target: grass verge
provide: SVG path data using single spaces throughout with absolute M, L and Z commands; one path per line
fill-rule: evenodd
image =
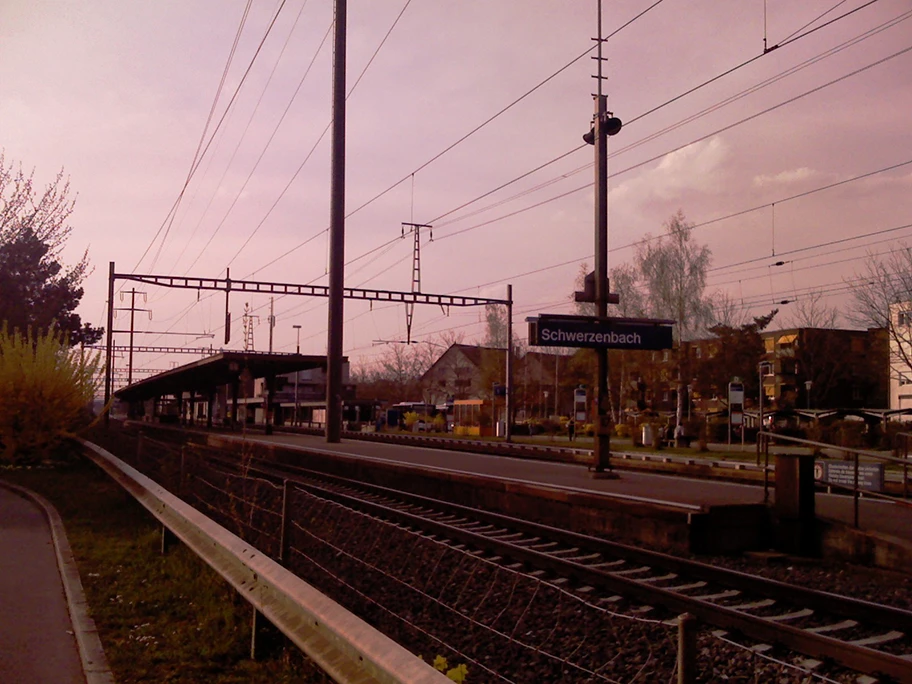
M 329 682 L 328 678 L 292 646 L 280 651 L 272 658 L 256 661 L 249 660 L 251 608 L 228 584 L 184 546 L 177 545 L 164 556 L 160 552 L 160 525 L 128 494 L 90 462 L 82 460 L 48 469 L 0 469 L 0 478 L 38 492 L 53 504 L 65 522 L 68 539 L 78 564 L 87 599 L 113 673 L 117 682 L 203 682 L 219 684 L 242 682 Z

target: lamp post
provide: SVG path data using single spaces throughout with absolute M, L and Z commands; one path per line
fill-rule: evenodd
M 764 372 L 764 367 L 768 367 L 768 362 L 760 362 L 758 365 L 758 377 L 759 381 L 758 398 L 758 420 L 759 418 L 758 435 L 756 440 L 757 444 L 757 459 L 756 464 L 760 466 L 760 440 L 759 433 L 763 431 L 764 427 L 763 418 L 763 405 L 764 387 L 763 382 Z
M 764 361 L 759 363 L 758 367 L 759 385 L 758 407 L 759 419 L 759 430 L 763 431 L 763 407 L 764 385 L 763 381 L 764 375 L 764 370 L 768 371 L 770 367 L 770 362 Z
M 298 422 L 299 405 L 298 398 L 298 382 L 299 370 L 295 370 L 295 377 L 294 390 L 295 400 L 293 424 L 297 426 Z M 296 354 L 300 354 L 300 330 L 302 326 L 295 323 L 292 327 L 296 330 L 297 339 L 296 344 Z

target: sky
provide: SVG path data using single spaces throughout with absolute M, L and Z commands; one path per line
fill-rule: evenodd
M 225 278 L 327 285 L 333 6 L 330 0 L 163 0 L 153 3 L 118 0 L 2 0 L 0 9 L 0 150 L 44 186 L 63 169 L 78 197 L 63 260 L 73 265 L 87 249 L 93 267 L 79 311 L 85 321 L 104 327 L 109 263 L 120 273 Z M 820 304 L 846 310 L 849 286 L 869 256 L 883 254 L 912 236 L 912 8 L 908 0 L 742 0 L 616 0 L 603 6 L 603 91 L 624 128 L 609 141 L 609 261 L 611 268 L 634 260 L 638 241 L 663 233 L 663 224 L 680 209 L 694 226 L 693 238 L 713 251 L 707 293 L 726 293 L 747 316 L 781 309 L 773 328 L 794 323 L 797 304 L 821 292 Z M 412 285 L 413 237 L 401 235 L 403 221 L 434 226 L 420 231 L 421 292 L 505 298 L 507 282 L 513 285 L 515 331 L 525 337 L 525 317 L 547 312 L 568 314 L 581 263 L 593 264 L 593 149 L 581 140 L 590 125 L 596 87 L 597 0 L 351 0 L 348 7 L 345 261 L 346 286 L 408 291 Z M 138 289 L 135 344 L 243 349 L 243 307 L 253 312 L 255 350 L 269 349 L 269 296 L 232 294 L 231 342 L 224 346 L 224 295 L 118 283 L 116 330 L 128 326 L 129 289 Z M 407 334 L 404 306 L 345 300 L 344 351 L 356 365 L 369 364 Z M 295 351 L 299 324 L 301 353 L 326 353 L 327 301 L 321 298 L 275 297 L 274 351 Z M 459 332 L 470 342 L 484 337 L 483 309 L 416 308 L 411 338 L 431 342 Z M 147 354 L 134 357 L 136 369 L 160 370 L 191 361 L 191 356 Z

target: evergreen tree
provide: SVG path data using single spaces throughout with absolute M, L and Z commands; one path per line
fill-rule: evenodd
M 60 172 L 52 183 L 40 192 L 35 189 L 32 175 L 25 176 L 21 166 L 7 165 L 4 155 L 0 152 L 0 322 L 5 322 L 9 330 L 47 332 L 53 327 L 65 336 L 71 345 L 95 343 L 104 331 L 83 323 L 75 311 L 84 293 L 81 284 L 89 271 L 87 252 L 74 267 L 66 268 L 60 263 L 60 254 L 72 229 L 67 223 L 76 202 L 70 198 L 69 183 Z

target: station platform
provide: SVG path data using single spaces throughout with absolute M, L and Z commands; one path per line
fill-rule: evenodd
M 717 507 L 764 505 L 763 486 L 725 481 L 732 469 L 719 469 L 719 479 L 644 471 L 641 464 L 634 470 L 625 468 L 621 458 L 612 459 L 619 477 L 615 479 L 595 479 L 584 465 L 550 462 L 537 458 L 521 458 L 347 439 L 331 444 L 321 437 L 283 433 L 270 435 L 250 435 L 249 439 L 353 456 L 510 480 L 514 482 L 536 484 L 578 492 L 685 511 L 704 511 Z M 858 528 L 854 528 L 855 502 L 851 495 L 818 491 L 815 496 L 816 517 L 827 524 L 829 542 L 848 555 L 873 564 L 900 569 L 912 567 L 912 507 L 899 501 L 885 501 L 869 497 L 859 499 Z M 712 454 L 700 455 L 695 454 L 689 459 L 712 461 Z M 776 493 L 771 485 L 768 501 L 774 502 Z

